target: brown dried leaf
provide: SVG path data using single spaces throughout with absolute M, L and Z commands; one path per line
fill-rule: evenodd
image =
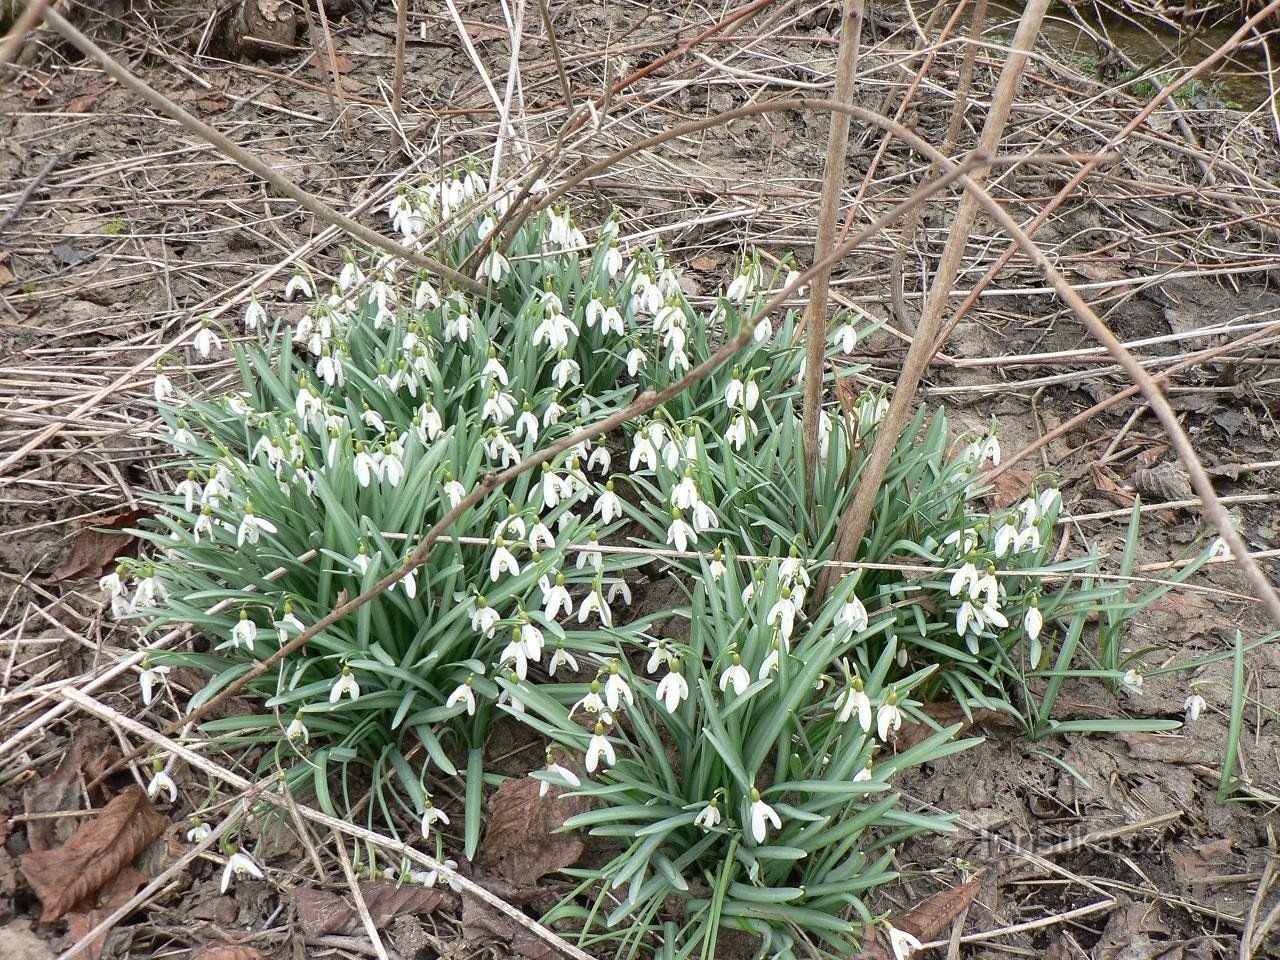
M 1027 493 L 1034 475 L 1029 469 L 1013 468 L 997 475 L 991 485 L 991 491 L 989 498 L 996 510 L 1005 510 L 1012 506 L 1024 497 Z
M 560 955 L 549 945 L 534 936 L 510 917 L 494 908 L 479 897 L 463 892 L 462 933 L 467 942 L 495 940 L 507 945 L 509 954 L 531 960 L 553 960 Z
M 30 853 L 22 857 L 20 869 L 43 904 L 41 922 L 48 923 L 61 918 L 76 903 L 104 887 L 150 843 L 163 832 L 169 820 L 151 806 L 141 786 L 132 785 L 108 804 L 96 817 L 82 825 L 65 845 L 57 849 Z
M 943 728 L 959 723 L 963 725 L 955 736 L 962 736 L 975 726 L 1014 728 L 1019 726 L 1011 716 L 1003 712 L 985 708 L 977 708 L 970 711 L 972 719 L 967 718 L 959 704 L 947 702 L 923 704 L 921 711 Z M 899 750 L 904 750 L 926 740 L 936 732 L 928 723 L 916 723 L 905 727 L 899 732 L 896 743 Z
M 493 794 L 488 803 L 488 826 L 476 861 L 490 872 L 519 890 L 533 888 L 542 877 L 575 863 L 584 851 L 584 845 L 577 832 L 559 832 L 567 819 L 590 808 L 590 800 L 584 797 L 565 797 L 560 789 L 552 788 L 540 796 L 541 782 L 528 777 L 506 781 Z
M 51 582 L 87 578 L 100 578 L 115 568 L 115 563 L 118 558 L 134 547 L 135 539 L 128 534 L 107 532 L 113 530 L 121 530 L 136 525 L 139 519 L 148 514 L 135 510 L 103 518 L 80 529 L 74 536 L 67 556 L 50 577 Z
M 76 827 L 76 822 L 69 818 L 40 818 L 38 814 L 61 813 L 82 809 L 80 780 L 82 776 L 91 780 L 119 755 L 103 728 L 91 721 L 77 726 L 73 733 L 69 747 L 55 771 L 27 790 L 24 795 L 24 811 L 30 818 L 27 827 L 28 846 L 33 851 L 50 850 L 60 846 L 68 840 Z
M 912 934 L 922 941 L 938 939 L 959 915 L 972 904 L 981 886 L 981 879 L 975 878 L 960 885 L 941 891 L 926 899 L 898 919 L 894 925 Z
M 127 903 L 148 880 L 147 875 L 131 866 L 127 866 L 118 873 L 94 896 L 79 904 L 67 915 L 69 936 L 73 943 L 80 944 L 91 930 L 117 909 Z M 110 929 L 83 948 L 85 956 L 90 960 L 100 960 L 103 946 L 110 933 Z
M 1167 461 L 1150 469 L 1138 469 L 1133 472 L 1133 482 L 1141 492 L 1172 501 L 1194 499 L 1194 493 L 1191 486 L 1189 477 L 1177 462 Z
M 1215 767 L 1220 759 L 1211 746 L 1180 735 L 1147 733 L 1120 733 L 1119 738 L 1126 744 L 1130 758 L 1164 763 L 1197 764 Z
M 1090 463 L 1089 470 L 1095 491 L 1103 497 L 1121 507 L 1126 508 L 1132 507 L 1134 500 L 1133 494 L 1123 489 L 1114 474 L 1106 468 L 1096 463 Z
M 191 960 L 259 960 L 263 954 L 250 947 L 231 944 L 218 944 L 204 947 L 191 956 Z
M 316 937 L 339 933 L 354 934 L 363 930 L 363 924 L 353 903 L 347 898 L 332 892 L 309 888 L 297 888 L 292 893 L 302 930 L 309 936 Z M 381 929 L 394 917 L 402 914 L 417 915 L 433 913 L 447 896 L 443 891 L 414 884 L 399 887 L 389 882 L 360 883 L 360 890 L 375 926 Z

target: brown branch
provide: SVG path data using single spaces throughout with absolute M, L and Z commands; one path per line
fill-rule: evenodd
M 0 69 L 6 67 L 14 61 L 29 35 L 39 23 L 52 0 L 31 0 L 0 43 Z
M 472 292 L 483 293 L 485 286 L 451 268 L 390 239 L 338 212 L 211 127 L 207 125 L 129 72 L 58 13 L 51 9 L 44 12 L 45 20 L 90 59 L 95 60 L 106 73 L 213 146 L 230 159 L 255 174 L 318 218 L 341 229 L 372 246 L 394 255 Z
M 395 61 L 393 77 L 391 110 L 393 126 L 391 149 L 393 153 L 400 148 L 402 131 L 400 115 L 405 71 L 408 0 L 397 0 L 397 14 L 395 48 Z

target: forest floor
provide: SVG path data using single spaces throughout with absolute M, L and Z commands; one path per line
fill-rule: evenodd
M 343 242 L 332 227 L 279 196 L 45 32 L 0 90 L 0 215 L 0 797 L 0 958 L 51 958 L 79 944 L 85 957 L 550 956 L 529 934 L 449 893 L 408 903 L 365 891 L 385 942 L 374 944 L 351 905 L 340 862 L 306 835 L 281 842 L 269 878 L 219 892 L 220 861 L 209 856 L 175 870 L 204 781 L 184 783 L 159 838 L 98 897 L 49 924 L 18 867 L 24 853 L 55 848 L 139 774 L 128 770 L 91 787 L 97 772 L 141 742 L 128 719 L 156 728 L 176 717 L 140 708 L 135 673 L 110 673 L 136 639 L 106 616 L 95 578 L 111 568 L 116 544 L 91 528 L 132 524 L 142 490 L 164 486 L 150 394 L 155 365 L 201 316 L 239 318 L 250 290 L 277 299 L 296 259 L 333 273 Z M 977 727 L 987 741 L 902 785 L 910 801 L 957 815 L 958 833 L 915 840 L 898 850 L 902 880 L 877 894 L 876 910 L 901 912 L 977 876 L 978 895 L 942 934 L 953 956 L 1112 960 L 1279 956 L 1280 644 L 1258 644 L 1243 657 L 1243 691 L 1233 683 L 1232 648 L 1266 636 L 1268 622 L 1232 563 L 1216 563 L 1142 613 L 1126 641 L 1148 670 L 1218 656 L 1202 668 L 1150 674 L 1137 697 L 1085 680 L 1066 688 L 1062 715 L 1179 718 L 1193 682 L 1208 708 L 1177 734 L 1060 735 L 1032 742 L 1014 728 Z M 302 28 L 266 56 L 231 56 L 214 13 L 119 0 L 72 18 L 121 64 L 330 205 L 380 229 L 394 188 L 469 155 L 489 162 L 502 128 L 507 158 L 550 153 L 565 119 L 564 86 L 579 107 L 692 38 L 716 18 L 689 8 L 673 13 L 628 3 L 551 4 L 554 52 L 536 6 L 526 7 L 510 124 L 502 127 L 513 39 L 497 4 L 411 4 L 402 117 L 408 151 L 392 150 L 389 103 L 397 34 L 393 7 L 328 11 L 333 55 Z M 1169 100 L 1119 146 L 1120 162 L 1096 174 L 1048 219 L 1036 239 L 1153 373 L 1215 346 L 1216 355 L 1171 375 L 1166 392 L 1273 583 L 1280 546 L 1280 332 L 1233 351 L 1232 341 L 1280 321 L 1280 151 L 1270 113 L 1236 111 L 1207 93 Z M 826 115 L 792 108 L 738 119 L 627 157 L 576 192 L 580 219 L 618 209 L 627 242 L 656 242 L 685 267 L 691 297 L 725 284 L 745 247 L 809 259 L 829 129 Z M 1018 450 L 1129 384 L 1027 262 L 1015 257 L 959 322 L 928 373 L 920 401 L 946 406 L 958 428 L 981 428 L 996 417 L 1006 453 Z M 602 102 L 556 154 L 549 180 L 672 125 L 775 97 L 826 97 L 835 68 L 837 8 L 795 3 L 769 7 L 663 63 Z M 996 497 L 1011 503 L 1036 476 L 1061 480 L 1071 552 L 1093 549 L 1118 567 L 1136 494 L 1144 504 L 1137 573 L 1158 578 L 1205 534 L 1193 497 L 1160 426 L 1140 398 L 1121 401 L 1052 439 L 1002 477 Z M 868 383 L 892 384 L 947 233 L 952 206 L 939 202 L 907 237 L 895 229 L 868 243 L 836 270 L 831 299 L 888 325 L 860 346 Z M 963 49 L 899 10 L 876 8 L 865 26 L 856 102 L 892 116 L 920 72 L 905 118 L 917 133 L 941 144 Z M 1005 138 L 1006 151 L 1099 150 L 1146 102 L 1083 73 L 1081 51 L 1056 49 L 1030 63 Z M 855 229 L 908 193 L 927 166 L 855 123 L 843 207 Z M 996 195 L 1021 221 L 1036 215 L 1068 180 L 1063 167 L 1023 166 L 995 175 Z M 971 146 L 1013 25 L 991 16 L 957 150 Z M 958 305 L 1008 244 L 980 218 L 953 297 Z M 1219 799 L 1233 700 L 1244 705 L 1234 788 Z M 134 904 L 103 943 L 82 936 L 118 906 Z M 230 373 L 230 360 L 215 357 L 190 369 L 211 384 Z M 524 901 L 537 906 L 564 886 L 551 875 Z M 136 904 L 138 889 L 168 871 L 168 882 Z

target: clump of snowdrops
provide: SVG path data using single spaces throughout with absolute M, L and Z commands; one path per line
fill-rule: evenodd
M 942 415 L 922 410 L 901 439 L 859 558 L 915 568 L 846 571 L 825 594 L 815 584 L 887 403 L 875 389 L 822 413 L 816 489 L 805 490 L 798 400 L 802 358 L 792 313 L 758 323 L 749 347 L 694 388 L 609 435 L 579 443 L 467 509 L 419 569 L 252 682 L 253 706 L 200 728 L 263 775 L 278 771 L 326 808 L 402 835 L 410 823 L 441 852 L 448 815 L 431 797 L 440 776 L 465 775 L 464 853 L 473 855 L 481 830 L 486 735 L 506 713 L 546 735 L 547 763 L 534 776 L 594 799 L 593 809 L 571 821 L 617 843 L 607 864 L 575 870 L 583 888 L 554 911 L 584 938 L 616 937 L 638 950 L 641 936 L 666 956 L 710 955 L 724 927 L 755 933 L 779 957 L 801 948 L 846 955 L 873 917 L 862 896 L 893 876 L 893 844 L 919 831 L 948 829 L 946 820 L 903 809 L 890 781 L 898 772 L 963 748 L 951 729 L 932 729 L 899 752 L 892 747 L 903 725 L 925 721 L 919 703 L 943 694 L 1010 711 L 1036 729 L 1051 721 L 1028 691 L 1070 667 L 1080 636 L 1055 624 L 1082 620 L 1112 596 L 1086 579 L 1096 559 L 1050 564 L 1059 498 L 1050 484 L 998 515 L 981 511 L 980 465 L 1000 456 L 996 431 L 955 445 Z M 140 668 L 141 698 L 150 703 L 179 664 L 209 677 L 189 708 L 218 693 L 332 609 L 404 564 L 425 532 L 483 479 L 697 366 L 795 274 L 746 256 L 724 293 L 695 306 L 662 248 L 624 249 L 610 219 L 590 243 L 566 208 L 554 206 L 527 220 L 504 247 L 486 244 L 515 191 L 487 198 L 479 171 L 467 164 L 436 183 L 401 189 L 386 212 L 406 243 L 439 234 L 436 252 L 455 269 L 476 261 L 486 294 L 465 293 L 389 257 L 349 250 L 334 283 L 302 269 L 277 297 L 250 300 L 229 392 L 176 388 L 177 356 L 156 369 L 155 395 L 175 457 L 175 487 L 154 497 L 159 512 L 142 533 L 152 549 L 103 581 L 117 617 L 139 621 L 145 639 L 167 624 L 191 625 L 200 637 L 188 650 L 153 650 Z M 658 556 L 688 605 L 639 617 L 629 611 L 635 568 Z M 839 316 L 827 355 L 843 377 L 863 371 L 849 357 L 870 327 Z M 223 348 L 232 331 L 206 320 L 191 345 L 201 358 Z

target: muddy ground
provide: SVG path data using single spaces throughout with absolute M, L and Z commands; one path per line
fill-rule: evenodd
M 81 816 L 132 781 L 127 774 L 90 789 L 95 769 L 133 739 L 66 703 L 59 690 L 93 683 L 134 641 L 106 619 L 93 580 L 102 561 L 83 529 L 131 520 L 136 491 L 158 482 L 148 403 L 155 360 L 201 315 L 238 314 L 251 284 L 278 295 L 296 252 L 318 269 L 332 268 L 341 251 L 332 231 L 162 117 L 46 31 L 0 89 L 0 184 L 10 216 L 0 234 L 0 691 L 0 738 L 22 737 L 0 754 L 0 925 L 0 957 L 52 958 L 183 853 L 183 807 L 107 905 L 49 924 L 15 864 L 26 851 L 66 840 Z M 1280 646 L 1264 644 L 1247 655 L 1238 788 L 1218 802 L 1233 687 L 1230 658 L 1196 670 L 1150 676 L 1138 698 L 1086 681 L 1067 687 L 1063 716 L 1181 717 L 1192 679 L 1209 706 L 1178 735 L 1064 735 L 1033 742 L 1011 729 L 985 728 L 986 744 L 945 761 L 902 786 L 914 800 L 958 815 L 957 835 L 917 841 L 899 850 L 903 881 L 879 893 L 874 908 L 898 913 L 977 876 L 978 897 L 941 935 L 958 955 L 1078 958 L 1280 957 L 1274 874 L 1280 866 Z M 303 20 L 271 49 L 243 40 L 213 11 L 118 1 L 74 21 L 140 77 L 335 207 L 382 228 L 379 199 L 398 181 L 470 154 L 492 157 L 498 121 L 476 60 L 502 97 L 511 39 L 498 6 L 476 2 L 459 8 L 471 54 L 446 6 L 411 3 L 403 118 L 409 153 L 392 151 L 387 106 L 394 61 L 394 9 L 329 8 L 333 59 Z M 1280 152 L 1269 118 L 1184 101 L 1161 109 L 1120 148 L 1124 159 L 1058 210 L 1038 237 L 1133 352 L 1158 369 L 1277 320 Z M 810 250 L 828 126 L 825 116 L 788 109 L 712 128 L 626 160 L 579 191 L 579 211 L 620 209 L 625 233 L 658 236 L 703 293 L 723 282 L 747 242 L 775 256 Z M 1127 385 L 1029 266 L 1016 259 L 953 332 L 922 393 L 971 428 L 998 417 L 1006 451 L 1014 451 Z M 836 53 L 834 8 L 814 2 L 759 14 L 612 94 L 551 167 L 556 177 L 666 126 L 776 96 L 826 96 Z M 180 870 L 87 956 L 373 956 L 359 922 L 314 926 L 316 906 L 298 899 L 317 884 L 304 844 L 283 845 L 271 882 L 245 882 L 222 896 L 212 860 Z M 1175 374 L 1167 391 L 1255 551 L 1280 549 L 1277 339 Z M 1130 399 L 1050 442 L 1002 480 L 999 496 L 1011 497 L 1042 471 L 1059 475 L 1070 514 L 1071 547 L 1119 557 L 1135 491 L 1152 506 L 1189 500 L 1185 479 L 1147 407 Z M 578 105 L 673 50 L 716 19 L 702 9 L 617 3 L 551 4 L 564 80 Z M 840 266 L 832 297 L 895 327 L 863 343 L 870 382 L 891 383 L 946 235 L 951 206 L 935 205 L 909 238 L 891 230 Z M 1218 564 L 1140 615 L 1127 641 L 1150 669 L 1211 656 L 1266 635 L 1267 624 L 1233 565 Z M 1095 150 L 1142 105 L 1134 96 L 1104 91 L 1082 67 L 1080 50 L 1058 49 L 1030 66 L 1006 139 L 1007 150 Z M 508 926 L 466 921 L 464 906 L 448 894 L 386 915 L 386 943 L 402 957 L 540 955 Z M 565 120 L 560 72 L 536 8 L 529 9 L 521 39 L 521 85 L 508 153 L 541 155 Z M 865 27 L 858 103 L 892 114 L 917 66 L 913 21 L 899 8 L 872 9 Z M 925 167 L 855 124 L 846 185 L 855 228 L 904 194 Z M 1145 513 L 1139 561 L 1156 577 L 1203 533 L 1194 510 L 1174 504 Z M 962 51 L 942 47 L 906 117 L 919 133 L 941 143 Z M 1061 169 L 1040 166 L 1001 175 L 997 195 L 1026 220 L 1067 180 Z M 1005 245 L 981 220 L 971 237 L 956 304 Z M 982 54 L 959 148 L 972 143 L 999 60 Z M 98 701 L 126 716 L 140 716 L 128 679 L 93 688 Z M 892 256 L 905 243 L 902 292 L 894 306 Z M 207 380 L 226 375 L 226 360 L 194 367 Z M 326 862 L 330 890 L 342 892 L 341 869 Z M 992 22 L 987 39 L 1008 38 L 1013 24 Z

